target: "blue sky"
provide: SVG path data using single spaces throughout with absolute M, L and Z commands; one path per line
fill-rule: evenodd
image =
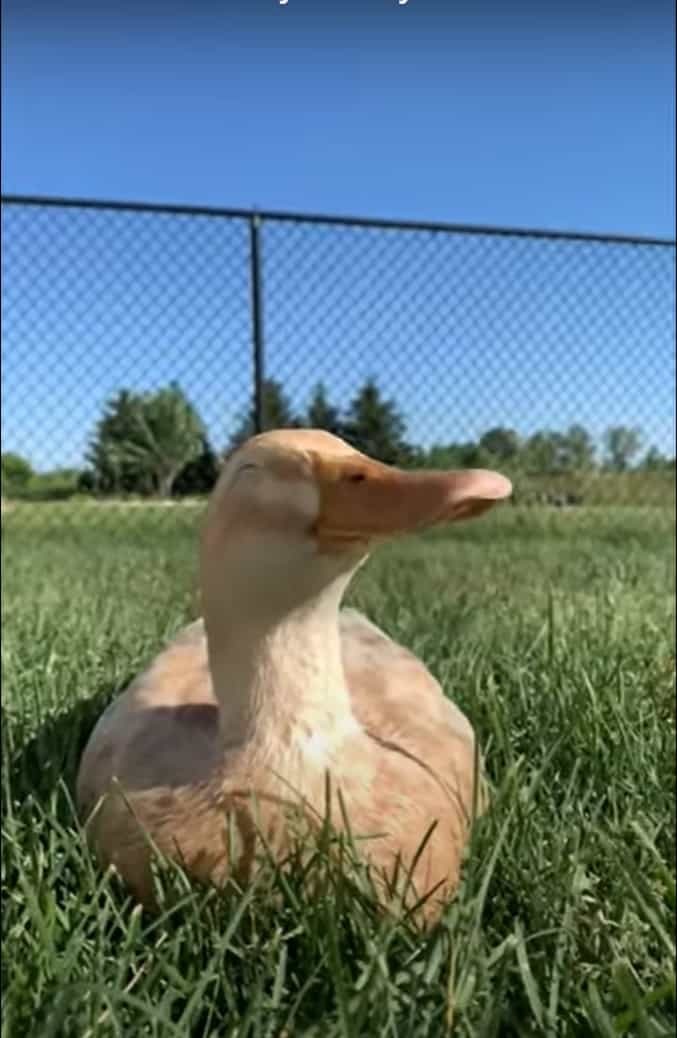
M 3 4 L 3 192 L 135 199 L 666 236 L 674 237 L 674 16 L 669 3 L 515 4 L 377 0 L 312 3 L 305 0 L 175 4 L 53 4 L 25 1 Z M 598 435 L 611 422 L 640 423 L 650 441 L 669 451 L 674 438 L 674 256 L 622 247 L 399 235 L 283 225 L 264 232 L 268 371 L 282 378 L 299 405 L 320 376 L 343 403 L 366 373 L 374 373 L 401 404 L 415 440 L 464 439 L 499 421 L 528 431 L 581 419 Z M 25 451 L 38 466 L 78 463 L 105 396 L 124 384 L 146 389 L 175 377 L 187 388 L 220 446 L 246 400 L 249 380 L 246 228 L 220 222 L 104 214 L 3 212 L 3 448 Z

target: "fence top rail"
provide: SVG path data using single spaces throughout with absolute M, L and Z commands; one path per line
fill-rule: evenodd
M 659 237 L 521 228 L 514 228 L 485 225 L 373 218 L 301 213 L 287 211 L 229 208 L 199 205 L 191 205 L 32 195 L 2 194 L 1 201 L 5 205 L 82 209 L 213 217 L 219 218 L 327 225 L 351 227 L 498 237 L 590 242 L 625 245 L 675 247 L 677 243 L 675 239 Z

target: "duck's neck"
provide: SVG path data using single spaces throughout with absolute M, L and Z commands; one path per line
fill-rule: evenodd
M 215 695 L 219 705 L 221 730 L 225 746 L 252 746 L 265 755 L 301 745 L 321 756 L 324 748 L 339 742 L 344 735 L 357 727 L 352 711 L 342 662 L 339 623 L 339 607 L 344 588 L 342 583 L 323 590 L 318 596 L 278 616 L 262 618 L 256 609 L 245 610 L 250 615 L 238 615 L 227 608 L 206 619 L 210 665 Z

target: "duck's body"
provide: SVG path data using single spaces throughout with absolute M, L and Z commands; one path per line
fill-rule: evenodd
M 102 862 L 114 864 L 140 901 L 152 903 L 151 844 L 177 860 L 196 878 L 221 883 L 231 872 L 246 881 L 255 865 L 258 829 L 277 854 L 284 854 L 296 824 L 287 807 L 301 805 L 304 818 L 320 823 L 327 813 L 327 775 L 331 783 L 330 821 L 340 830 L 347 820 L 354 839 L 378 871 L 390 874 L 399 857 L 406 870 L 416 859 L 410 901 L 436 889 L 426 913 L 434 915 L 456 884 L 474 805 L 477 752 L 472 727 L 421 662 L 354 610 L 340 611 L 340 601 L 356 561 L 337 566 L 335 547 L 331 553 L 331 573 L 324 567 L 322 578 L 290 590 L 279 572 L 265 601 L 235 576 L 229 594 L 205 564 L 234 534 L 239 516 L 223 524 L 218 492 L 205 535 L 202 576 L 206 618 L 186 627 L 100 718 L 83 756 L 78 782 L 78 804 L 85 815 L 93 811 L 88 832 Z M 298 488 L 287 514 L 267 487 L 264 518 L 283 522 L 308 506 Z M 275 562 L 258 543 L 259 559 L 274 570 Z M 431 825 L 434 829 L 417 860 L 416 855 Z

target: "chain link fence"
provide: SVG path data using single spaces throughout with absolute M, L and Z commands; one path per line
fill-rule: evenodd
M 185 208 L 6 197 L 2 200 L 2 393 L 3 511 L 17 508 L 55 515 L 57 501 L 127 503 L 200 497 L 208 489 L 224 450 L 256 429 L 285 424 L 325 424 L 374 454 L 405 464 L 491 464 L 515 478 L 517 504 L 674 504 L 675 242 Z

